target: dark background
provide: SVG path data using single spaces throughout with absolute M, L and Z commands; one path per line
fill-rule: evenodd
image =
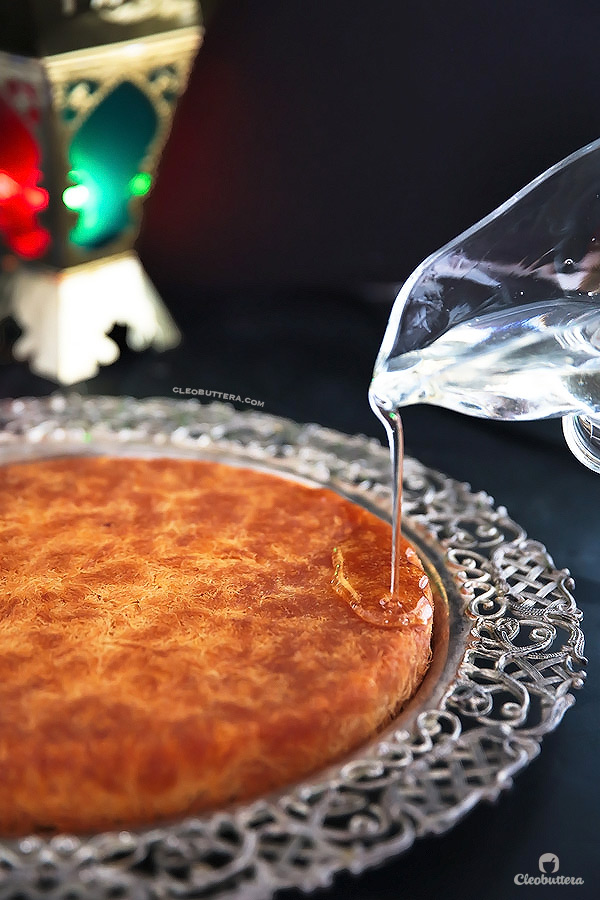
M 370 374 L 397 285 L 430 253 L 487 213 L 548 166 L 600 135 L 600 8 L 588 2 L 402 2 L 224 0 L 211 6 L 206 38 L 178 112 L 153 195 L 149 197 L 139 247 L 141 257 L 185 336 L 180 348 L 165 354 L 129 352 L 119 328 L 113 333 L 124 349 L 120 361 L 76 389 L 82 392 L 172 396 L 174 386 L 231 392 L 264 401 L 265 412 L 384 437 L 365 400 Z M 408 451 L 428 464 L 493 495 L 532 536 L 546 544 L 559 567 L 569 567 L 577 580 L 576 596 L 586 618 L 591 680 L 558 730 L 545 739 L 542 754 L 494 806 L 482 805 L 448 835 L 421 841 L 407 855 L 359 878 L 342 877 L 324 897 L 503 900 L 527 896 L 598 897 L 598 692 L 600 480 L 576 463 L 563 445 L 558 422 L 511 425 L 481 422 L 438 410 L 414 408 L 403 415 Z M 11 361 L 12 325 L 4 323 L 0 373 L 2 396 L 48 393 L 56 387 Z M 517 888 L 512 879 L 520 872 L 536 875 L 538 857 L 547 851 L 559 855 L 562 874 L 584 877 L 585 887 Z

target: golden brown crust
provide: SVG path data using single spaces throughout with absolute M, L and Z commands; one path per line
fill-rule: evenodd
M 19 834 L 46 827 L 72 831 L 91 831 L 153 822 L 252 797 L 312 773 L 369 737 L 415 690 L 428 665 L 431 625 L 392 629 L 373 626 L 356 615 L 332 587 L 332 549 L 342 546 L 362 594 L 388 588 L 390 526 L 335 494 L 249 470 L 198 461 L 80 457 L 6 466 L 0 470 L 0 767 L 0 833 Z M 423 569 L 407 554 L 406 579 L 423 592 Z

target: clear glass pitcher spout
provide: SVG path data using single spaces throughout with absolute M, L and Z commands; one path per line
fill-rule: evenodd
M 600 473 L 600 140 L 578 151 L 543 174 L 490 215 L 424 261 L 404 284 L 395 302 L 376 364 L 370 391 L 371 404 L 385 416 L 406 405 L 425 402 L 490 419 L 511 420 L 562 417 L 566 440 L 574 455 L 587 466 Z

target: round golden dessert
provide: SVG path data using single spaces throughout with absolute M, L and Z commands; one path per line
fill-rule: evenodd
M 408 625 L 389 626 L 389 525 L 330 491 L 242 468 L 188 460 L 73 457 L 0 467 L 0 834 L 15 835 L 45 829 L 85 832 L 133 826 L 181 816 L 248 799 L 306 776 L 358 745 L 388 721 L 418 686 L 429 662 L 432 612 L 430 588 L 414 552 L 405 544 L 398 603 L 418 611 Z M 370 622 L 383 607 L 388 625 Z

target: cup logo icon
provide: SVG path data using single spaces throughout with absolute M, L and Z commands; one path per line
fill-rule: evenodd
M 554 853 L 545 853 L 539 857 L 539 871 L 547 875 L 556 873 L 559 868 L 559 859 Z

